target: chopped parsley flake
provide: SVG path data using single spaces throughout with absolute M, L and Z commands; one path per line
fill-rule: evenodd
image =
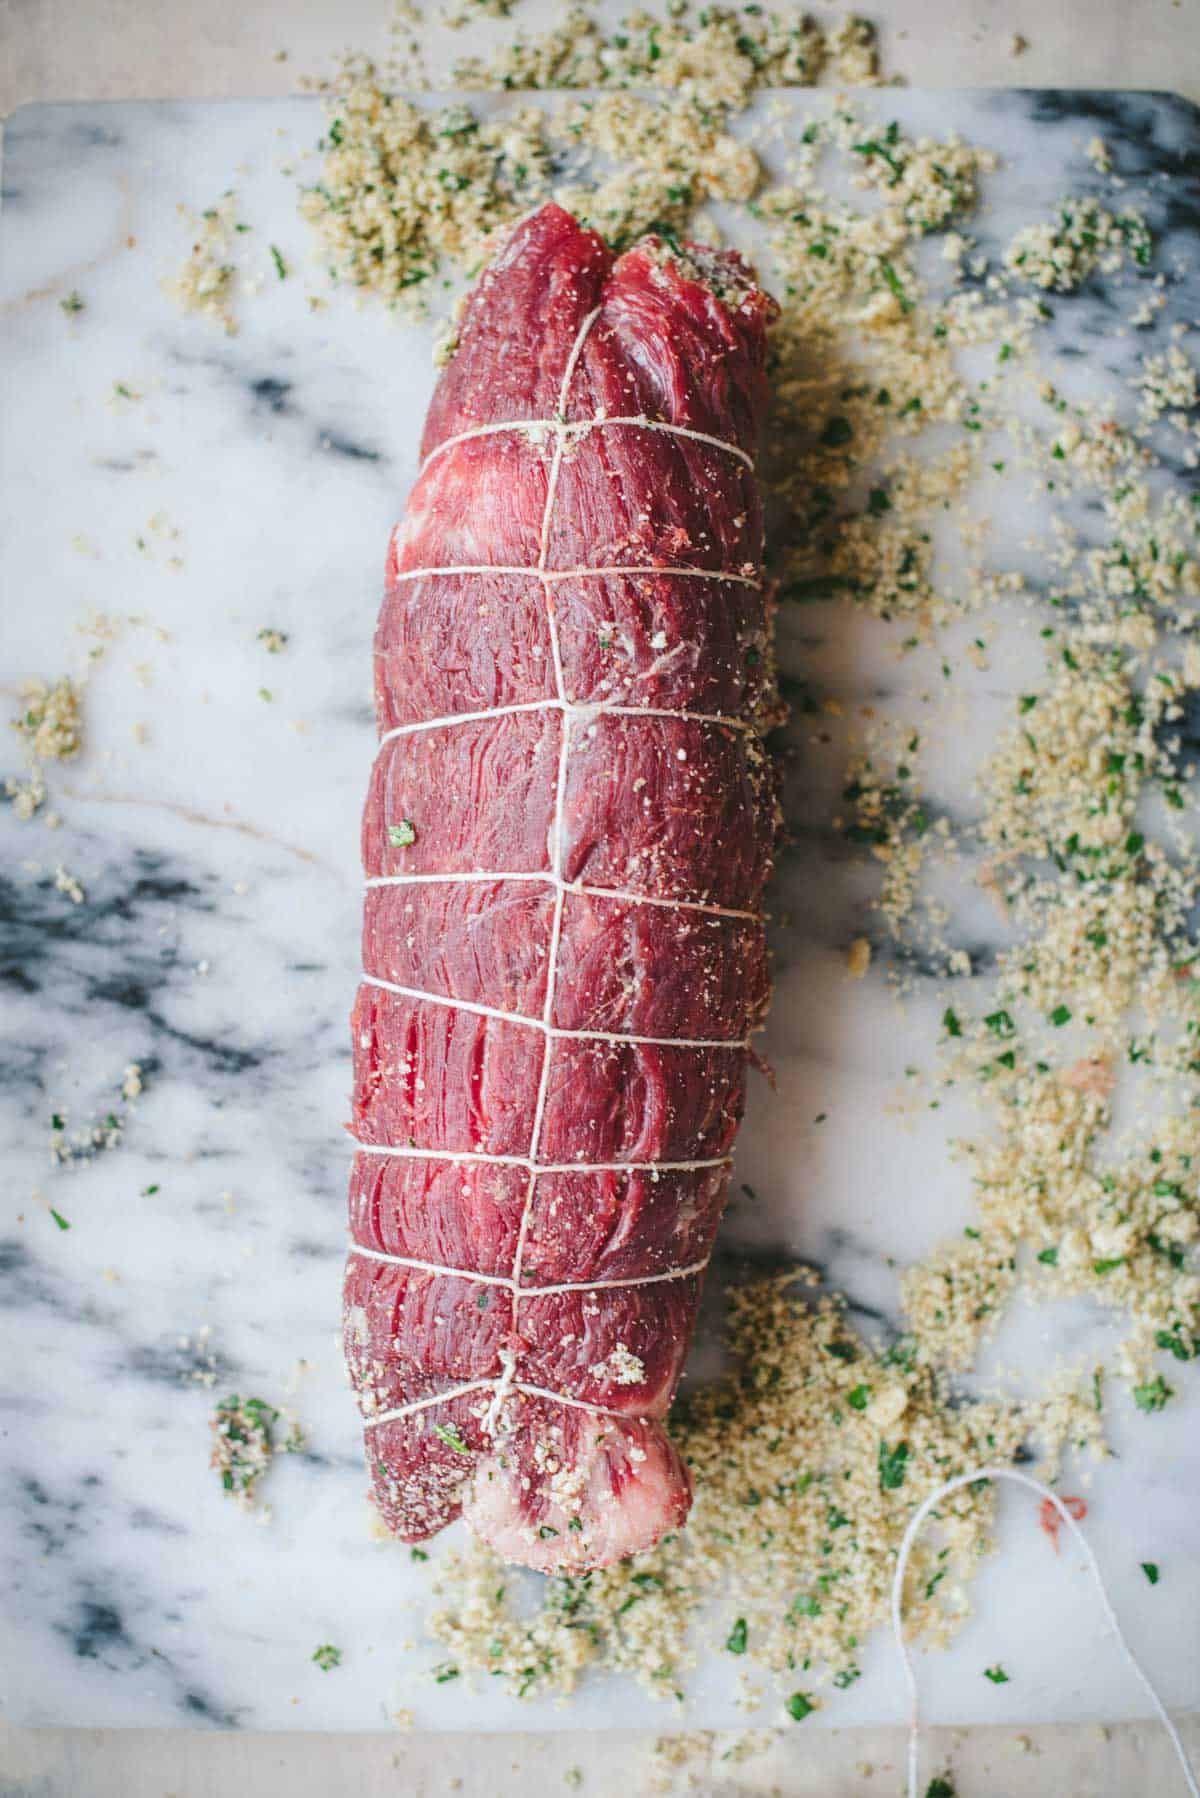
M 1133 1389 L 1134 1400 L 1138 1408 L 1146 1413 L 1154 1413 L 1162 1410 L 1173 1395 L 1173 1389 L 1166 1383 L 1161 1374 L 1157 1374 L 1151 1381 L 1136 1385 Z
M 879 1480 L 880 1488 L 885 1491 L 897 1490 L 904 1484 L 909 1453 L 908 1442 L 900 1441 L 893 1449 L 889 1449 L 887 1443 L 881 1440 L 879 1445 L 878 1460 Z

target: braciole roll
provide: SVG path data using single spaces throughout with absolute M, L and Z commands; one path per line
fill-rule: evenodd
M 776 826 L 775 782 L 763 740 L 776 709 L 755 453 L 766 410 L 765 340 L 774 307 L 739 256 L 648 237 L 620 255 L 558 207 L 548 204 L 518 227 L 472 292 L 426 419 L 420 472 L 392 541 L 374 658 L 379 741 L 362 824 L 366 889 L 362 980 L 354 1010 L 352 1245 L 345 1281 L 345 1350 L 362 1412 L 375 1499 L 389 1528 L 412 1541 L 460 1516 L 509 1560 L 576 1572 L 644 1549 L 687 1518 L 690 1481 L 663 1425 L 689 1348 L 706 1264 L 725 1201 L 750 1045 L 770 992 L 761 908 Z

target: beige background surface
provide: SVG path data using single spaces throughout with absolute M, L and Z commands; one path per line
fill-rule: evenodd
M 218 1736 L 184 1732 L 4 1731 L 0 1741 L 0 1798 L 225 1798 L 231 1793 L 293 1798 L 459 1793 L 499 1798 L 537 1793 L 636 1794 L 661 1788 L 652 1739 L 631 1733 L 486 1736 Z M 249 96 L 288 93 L 345 49 L 384 54 L 389 40 L 390 0 L 10 0 L 0 0 L 0 114 L 28 100 Z M 1200 100 L 1200 14 L 1189 0 L 881 0 L 862 9 L 881 26 L 885 68 L 921 85 L 1092 85 L 1173 89 Z M 925 1778 L 950 1767 L 961 1798 L 1166 1798 L 1184 1788 L 1165 1737 L 1152 1725 L 1115 1725 L 1109 1730 L 1069 1727 L 931 1732 L 924 1749 Z M 902 1789 L 903 1734 L 899 1729 L 787 1735 L 747 1759 L 731 1758 L 728 1736 L 690 1763 L 691 1790 L 711 1794 L 786 1794 L 788 1798 L 891 1797 Z M 524 0 L 516 19 L 531 27 L 562 10 L 540 0 Z M 462 53 L 463 39 L 442 34 L 431 59 Z M 1184 1731 L 1194 1758 L 1200 1760 L 1199 1716 Z M 1021 54 L 1013 54 L 1014 33 L 1028 40 Z

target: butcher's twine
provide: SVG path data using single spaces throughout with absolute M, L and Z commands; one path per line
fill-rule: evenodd
M 934 1508 L 953 1492 L 981 1480 L 1008 1480 L 1024 1487 L 1052 1505 L 1073 1536 L 1097 1588 L 1104 1615 L 1126 1660 L 1146 1693 L 1176 1752 L 1191 1798 L 1200 1798 L 1200 1785 L 1176 1727 L 1152 1683 L 1135 1656 L 1121 1628 L 1092 1549 L 1074 1517 L 1056 1493 L 1029 1476 L 1007 1467 L 985 1467 L 959 1476 L 941 1485 L 924 1500 L 909 1522 L 901 1544 L 893 1580 L 891 1605 L 893 1634 L 899 1652 L 909 1696 L 909 1730 L 907 1768 L 907 1798 L 919 1798 L 920 1719 L 918 1685 L 902 1627 L 903 1589 L 909 1557 L 917 1536 Z

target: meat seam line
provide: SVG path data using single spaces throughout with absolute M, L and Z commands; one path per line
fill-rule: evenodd
M 515 1166 L 541 1174 L 555 1174 L 612 1172 L 616 1173 L 649 1172 L 654 1179 L 663 1173 L 696 1171 L 732 1165 L 730 1156 L 681 1161 L 623 1162 L 595 1163 L 591 1162 L 553 1163 L 536 1162 L 529 1157 L 473 1151 L 431 1149 L 411 1145 L 371 1144 L 352 1138 L 357 1152 L 391 1157 L 446 1161 L 454 1163 Z
M 703 914 L 762 923 L 766 915 L 759 911 L 721 906 L 707 902 L 642 894 L 627 890 L 568 882 L 563 885 L 567 894 L 699 912 Z M 552 874 L 541 870 L 519 871 L 468 870 L 456 872 L 420 873 L 367 877 L 364 884 L 368 889 L 421 883 L 515 881 L 552 884 Z
M 657 1275 L 619 1280 L 566 1283 L 539 1288 L 521 1286 L 521 1270 L 538 1176 L 554 1172 L 686 1171 L 730 1165 L 730 1156 L 679 1163 L 544 1164 L 536 1159 L 546 1105 L 554 1041 L 559 1038 L 694 1049 L 748 1049 L 748 1040 L 668 1039 L 604 1032 L 564 1030 L 551 1025 L 565 895 L 580 893 L 761 921 L 761 914 L 694 901 L 647 896 L 566 882 L 562 870 L 566 779 L 572 723 L 575 718 L 615 715 L 670 718 L 757 733 L 751 720 L 679 709 L 576 703 L 568 699 L 551 588 L 556 581 L 587 576 L 676 576 L 736 582 L 759 590 L 761 583 L 754 575 L 699 568 L 624 565 L 598 568 L 547 569 L 550 528 L 567 441 L 604 426 L 640 427 L 694 440 L 727 451 L 753 469 L 753 460 L 738 446 L 704 433 L 639 417 L 565 421 L 570 386 L 588 335 L 602 308 L 597 307 L 583 320 L 565 366 L 554 420 L 522 420 L 479 427 L 448 438 L 423 461 L 418 478 L 438 455 L 455 444 L 509 430 L 553 434 L 554 443 L 536 567 L 475 564 L 396 571 L 394 580 L 465 574 L 533 575 L 541 582 L 545 598 L 556 693 L 550 698 L 395 726 L 380 738 L 376 756 L 389 742 L 414 733 L 527 712 L 557 710 L 561 718 L 559 760 L 549 847 L 550 871 L 377 876 L 366 880 L 367 887 L 451 880 L 533 880 L 552 885 L 555 893 L 543 1011 L 541 1019 L 405 987 L 363 972 L 364 983 L 406 996 L 542 1030 L 545 1042 L 528 1155 L 524 1157 L 431 1151 L 358 1143 L 360 1152 L 524 1167 L 529 1175 L 510 1276 L 490 1276 L 352 1245 L 349 1253 L 380 1262 L 506 1288 L 512 1299 L 511 1331 L 516 1334 L 517 1307 L 522 1299 L 568 1292 L 632 1288 L 702 1274 L 709 1259 Z M 599 1416 L 626 1417 L 624 1413 L 517 1380 L 518 1355 L 510 1348 L 500 1349 L 501 1377 L 475 1381 L 364 1419 L 364 1428 L 394 1421 L 475 1391 L 493 1392 L 482 1425 L 494 1439 L 499 1430 L 501 1409 L 511 1392 L 540 1397 Z
M 524 1298 L 555 1296 L 569 1293 L 614 1290 L 667 1283 L 701 1274 L 708 1266 L 708 1258 L 654 1275 L 623 1278 L 564 1282 L 542 1286 L 516 1286 L 512 1276 L 492 1275 L 389 1253 L 352 1242 L 349 1253 L 385 1264 L 399 1266 L 444 1277 L 462 1279 L 484 1285 L 505 1289 Z
M 544 1019 L 446 995 L 441 995 L 391 982 L 363 971 L 362 978 L 364 984 L 405 997 L 490 1018 L 517 1026 L 542 1030 L 551 1039 L 590 1041 L 672 1048 L 746 1050 L 749 1046 L 748 1039 L 677 1039 L 625 1033 L 570 1029 L 548 1025 Z
M 550 710 L 560 711 L 580 719 L 594 719 L 610 716 L 625 716 L 672 719 L 718 726 L 756 736 L 757 730 L 753 721 L 728 715 L 662 708 L 613 705 L 603 702 L 583 703 L 563 702 L 554 697 L 541 700 L 448 715 L 438 718 L 416 721 L 394 727 L 379 739 L 379 750 L 394 739 L 428 730 L 434 730 L 516 714 Z
M 630 577 L 676 577 L 731 582 L 759 590 L 762 584 L 758 578 L 739 572 L 691 566 L 652 564 L 585 566 L 567 569 L 548 570 L 520 564 L 448 564 L 393 571 L 390 578 L 397 581 L 464 574 L 530 576 L 534 575 L 546 584 L 568 579 L 615 576 Z
M 403 1419 L 416 1413 L 442 1405 L 455 1399 L 494 1388 L 499 1383 L 494 1380 L 482 1379 L 463 1383 L 402 1406 L 393 1408 L 363 1419 L 363 1428 L 369 1428 Z M 546 1398 L 556 1403 L 594 1415 L 626 1420 L 630 1414 L 558 1393 L 553 1390 L 513 1380 L 507 1389 L 528 1396 Z
M 416 479 L 420 480 L 430 465 L 448 449 L 474 439 L 510 432 L 536 437 L 554 433 L 566 437 L 585 434 L 598 429 L 633 427 L 663 433 L 694 441 L 728 453 L 753 471 L 755 461 L 744 449 L 717 436 L 666 421 L 652 420 L 646 416 L 610 416 L 600 413 L 591 419 L 568 422 L 557 419 L 527 419 L 502 421 L 471 428 L 448 437 L 426 456 L 419 468 Z

